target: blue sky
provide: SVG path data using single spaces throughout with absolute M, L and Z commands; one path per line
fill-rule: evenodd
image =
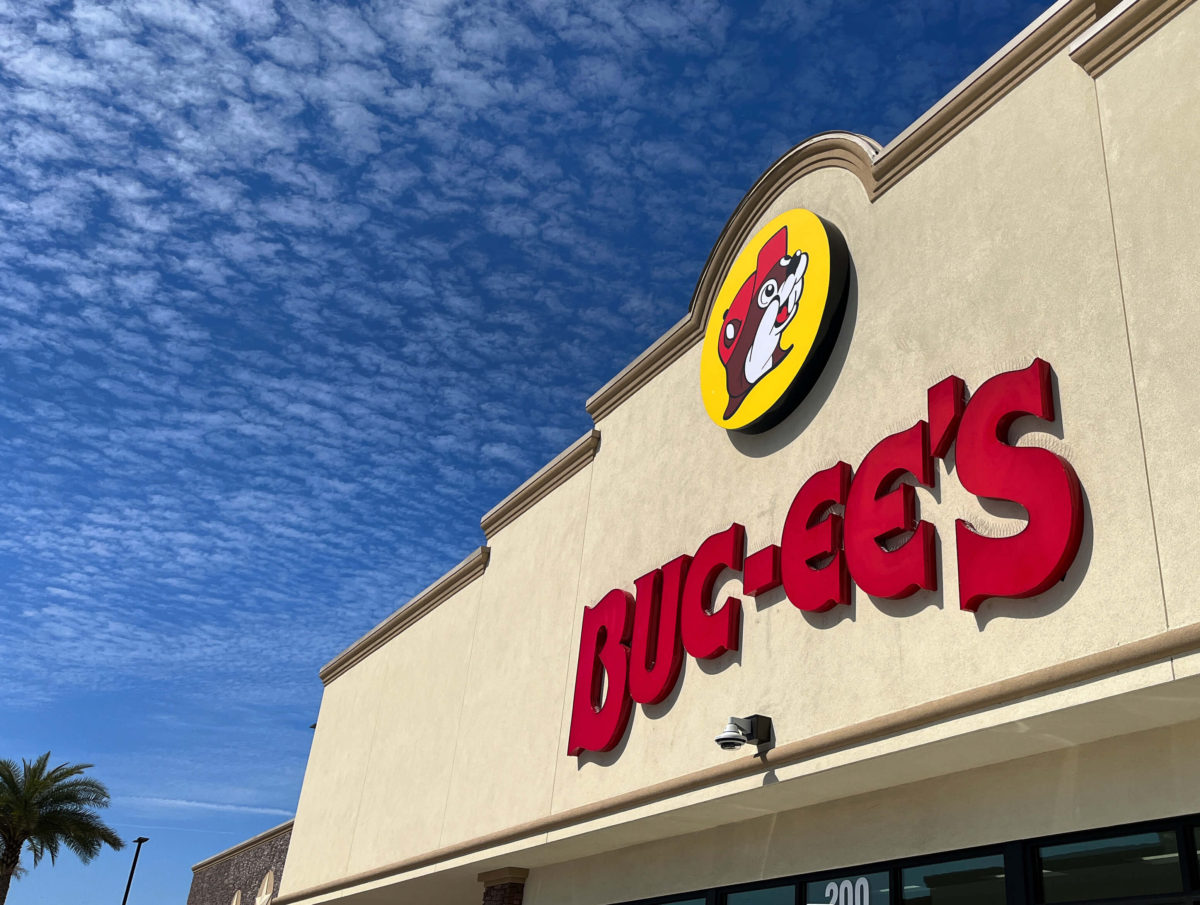
M 482 542 L 478 517 L 591 425 L 583 401 L 682 315 L 711 245 L 742 195 L 777 156 L 816 131 L 847 128 L 885 143 L 1043 10 L 1045 3 L 986 0 L 885 3 L 850 0 L 726 3 L 408 0 L 347 4 L 282 0 L 0 1 L 0 756 L 93 762 L 115 797 L 108 819 L 125 836 L 148 835 L 130 904 L 185 902 L 192 863 L 292 815 L 321 694 L 317 668 Z M 131 850 L 81 866 L 70 856 L 13 884 L 12 905 L 118 901 Z

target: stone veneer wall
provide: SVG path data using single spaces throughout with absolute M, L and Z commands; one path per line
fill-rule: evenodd
M 275 880 L 272 899 L 278 895 L 293 824 L 289 822 L 264 834 L 262 839 L 234 848 L 226 856 L 202 862 L 193 868 L 193 878 L 186 905 L 231 905 L 236 892 L 241 891 L 241 905 L 256 905 L 256 897 L 261 881 L 269 870 L 273 871 Z

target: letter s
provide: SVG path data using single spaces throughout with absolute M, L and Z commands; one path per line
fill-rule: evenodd
M 1015 537 L 987 538 L 972 531 L 962 519 L 956 520 L 956 532 L 960 607 L 973 612 L 989 597 L 1027 598 L 1043 592 L 1064 576 L 1077 554 L 1083 530 L 1083 503 L 1080 482 L 1069 462 L 1046 449 L 1008 445 L 1008 431 L 1015 420 L 1026 413 L 1048 421 L 1055 418 L 1050 365 L 1038 358 L 1028 368 L 996 375 L 979 387 L 966 406 L 958 432 L 956 468 L 962 485 L 977 496 L 1008 500 L 1023 506 L 1029 514 L 1028 525 Z

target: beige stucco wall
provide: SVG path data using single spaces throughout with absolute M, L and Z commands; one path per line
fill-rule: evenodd
M 1194 781 L 1196 752 L 1200 749 L 1200 722 L 1188 723 L 1012 761 L 813 806 L 746 820 L 593 856 L 539 867 L 531 872 L 525 890 L 525 905 L 597 905 L 921 855 L 1081 829 L 1200 811 L 1200 785 Z
M 732 440 L 709 421 L 697 398 L 698 347 L 600 423 L 604 442 L 594 464 L 579 606 L 591 604 L 614 584 L 623 585 L 737 519 L 747 526 L 749 550 L 777 540 L 790 499 L 806 476 L 843 458 L 855 466 L 878 440 L 925 417 L 925 389 L 952 372 L 974 387 L 988 377 L 1043 356 L 1056 368 L 1064 438 L 1040 435 L 1074 464 L 1087 494 L 1092 517 L 1079 564 L 1065 584 L 1034 601 L 988 602 L 977 617 L 958 611 L 953 519 L 1001 526 L 943 467 L 937 495 L 920 491 L 922 513 L 940 529 L 943 590 L 900 602 L 874 601 L 860 592 L 852 609 L 807 618 L 779 598 L 760 609 L 747 599 L 741 654 L 716 667 L 689 662 L 674 706 L 638 709 L 621 756 L 586 757 L 557 775 L 555 807 L 570 807 L 729 759 L 710 740 L 728 713 L 769 712 L 781 743 L 1151 634 L 1165 627 L 1118 282 L 1092 80 L 1064 56 L 1050 63 L 878 202 L 869 205 L 855 179 L 844 171 L 822 170 L 786 191 L 761 222 L 790 207 L 809 207 L 840 225 L 854 256 L 858 280 L 853 329 L 811 401 L 778 428 L 760 437 Z
M 354 873 L 394 859 L 396 850 L 435 849 L 439 843 L 454 752 L 461 735 L 458 717 L 468 677 L 462 665 L 469 663 L 482 586 L 477 580 L 409 627 L 397 640 L 372 654 L 326 687 L 295 819 L 305 830 L 290 845 L 281 894 L 336 877 Z
M 492 557 L 484 575 L 327 686 L 293 833 L 284 894 L 729 761 L 710 741 L 729 714 L 770 713 L 780 744 L 1155 634 L 1200 619 L 1184 532 L 1200 483 L 1186 453 L 1196 431 L 1200 381 L 1188 355 L 1200 342 L 1200 316 L 1192 296 L 1200 266 L 1197 165 L 1185 147 L 1200 138 L 1194 66 L 1200 10 L 1193 6 L 1095 82 L 1063 52 L 1042 67 L 874 203 L 847 170 L 823 169 L 790 184 L 759 223 L 790 207 L 808 207 L 838 224 L 847 239 L 857 273 L 849 313 L 832 360 L 810 397 L 779 427 L 759 437 L 729 437 L 706 418 L 699 396 L 696 346 L 599 422 L 603 440 L 594 461 L 489 539 Z M 1054 427 L 1024 423 L 1022 443 L 1047 445 L 1073 463 L 1086 493 L 1088 515 L 1081 552 L 1065 581 L 1036 600 L 987 602 L 976 616 L 958 610 L 954 518 L 1008 533 L 1020 526 L 1018 507 L 984 504 L 960 488 L 950 460 L 939 464 L 938 488 L 918 491 L 922 515 L 939 528 L 939 591 L 892 603 L 857 593 L 853 606 L 823 615 L 801 614 L 778 592 L 744 603 L 741 650 L 710 664 L 688 660 L 675 693 L 664 704 L 635 708 L 629 731 L 613 753 L 566 756 L 579 624 L 584 608 L 738 520 L 746 526 L 750 552 L 777 540 L 788 505 L 805 477 L 842 459 L 856 466 L 876 441 L 925 417 L 925 389 L 952 372 L 974 387 L 998 372 L 1026 366 L 1039 355 L 1054 366 L 1061 417 Z M 897 808 L 878 844 L 846 864 L 972 844 L 960 836 L 913 839 L 907 829 L 947 810 L 947 828 L 993 801 L 978 789 L 1003 782 L 1056 795 L 1012 810 L 1014 836 L 1027 816 L 1044 833 L 1111 816 L 1114 823 L 1168 806 L 1200 810 L 1200 802 L 1161 786 L 1106 813 L 1093 784 L 1114 781 L 1129 752 L 1114 742 L 1091 762 L 1070 751 L 988 768 L 990 781 L 949 776 L 792 816 L 739 823 L 732 837 L 716 833 L 656 844 L 675 877 L 640 871 L 637 888 L 594 884 L 588 860 L 538 869 L 531 902 L 601 902 L 709 885 L 703 862 L 724 839 L 740 851 L 723 882 L 832 866 L 836 852 L 815 843 L 801 861 L 779 859 L 815 816 L 847 829 L 866 814 Z M 1196 756 L 1200 729 L 1192 725 L 1128 743 Z M 1120 677 L 1065 694 L 1072 704 L 1132 688 Z M 409 730 L 429 713 L 443 715 L 436 741 Z M 931 740 L 965 731 L 958 720 L 921 730 Z M 1027 755 L 1016 736 L 993 760 Z M 1174 666 L 1157 664 L 1154 682 L 1172 682 Z M 680 886 L 677 873 L 695 861 L 694 880 Z M 693 794 L 689 801 L 731 793 L 716 787 Z M 602 873 L 626 873 L 618 857 Z M 741 591 L 735 579 L 717 594 Z
M 1106 145 L 1109 182 L 1133 364 L 1136 376 L 1148 475 L 1152 492 L 1163 581 L 1171 624 L 1176 625 L 1200 620 L 1200 570 L 1196 566 L 1192 531 L 1196 502 L 1200 497 L 1200 470 L 1195 467 L 1200 417 L 1200 316 L 1200 270 L 1197 266 L 1200 231 L 1200 114 L 1195 61 L 1200 55 L 1200 6 L 1193 4 L 1095 81 Z
M 516 824 L 548 812 L 556 771 L 565 765 L 557 744 L 564 706 L 560 680 L 569 668 L 577 643 L 577 584 L 591 476 L 585 469 L 520 519 L 503 528 L 492 540 L 492 563 L 480 582 L 483 601 L 460 719 L 463 742 L 457 749 L 442 844 L 446 844 L 494 831 L 498 814 Z

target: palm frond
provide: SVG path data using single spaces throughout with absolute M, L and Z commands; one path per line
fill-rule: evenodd
M 37 865 L 46 856 L 53 864 L 64 847 L 86 862 L 96 857 L 104 845 L 120 850 L 125 843 L 94 811 L 110 806 L 110 794 L 102 782 L 83 774 L 94 765 L 63 763 L 50 768 L 50 751 L 31 761 L 0 759 L 0 838 L 6 851 L 21 850 L 27 843 L 32 864 Z

